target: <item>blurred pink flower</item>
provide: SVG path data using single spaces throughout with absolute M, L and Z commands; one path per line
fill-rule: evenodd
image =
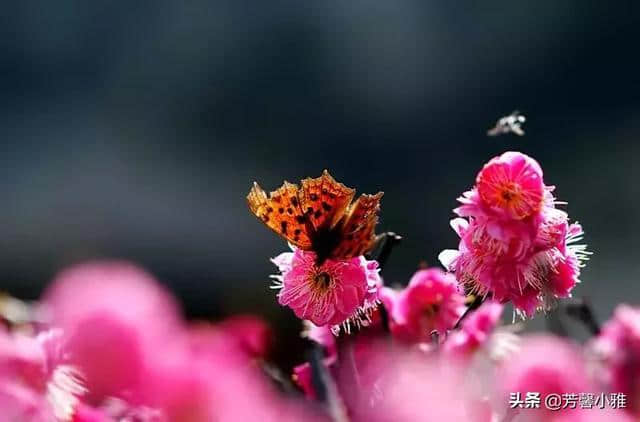
M 155 355 L 183 331 L 183 327 L 177 307 L 172 298 L 148 273 L 129 263 L 114 261 L 91 262 L 74 266 L 60 273 L 44 295 L 43 303 L 51 318 L 51 324 L 62 330 L 70 362 L 80 370 L 83 375 L 89 390 L 87 398 L 89 404 L 98 404 L 107 397 L 115 397 L 135 401 L 140 388 L 148 382 L 150 356 Z
M 47 422 L 54 422 L 53 410 L 47 401 L 45 396 L 37 392 L 16 383 L 10 383 L 3 381 L 0 385 L 0 409 L 2 416 L 5 420 L 12 421 Z
M 490 300 L 483 304 L 462 322 L 460 329 L 450 334 L 443 345 L 443 349 L 445 353 L 464 356 L 476 350 L 484 345 L 488 341 L 491 334 L 499 323 L 503 310 L 503 305 Z
M 10 420 L 41 421 L 66 420 L 71 416 L 85 391 L 77 372 L 73 367 L 65 364 L 60 353 L 60 332 L 52 330 L 33 335 L 17 332 L 0 331 L 0 414 Z
M 75 410 L 71 420 L 71 422 L 116 422 L 107 415 L 101 410 L 92 407 L 84 404 L 80 404 Z
M 271 329 L 265 321 L 257 317 L 250 315 L 237 315 L 228 318 L 216 325 L 217 329 L 222 331 L 230 337 L 229 341 L 235 341 L 240 349 L 246 353 L 249 357 L 256 358 L 265 358 L 268 354 L 272 346 L 273 334 Z
M 540 392 L 544 394 L 553 393 L 565 393 L 594 391 L 593 386 L 588 379 L 584 359 L 578 347 L 572 343 L 559 338 L 545 335 L 532 335 L 523 339 L 519 352 L 506 360 L 497 377 L 504 391 L 513 392 Z
M 317 326 L 329 326 L 339 330 L 341 323 L 348 331 L 350 323 L 367 325 L 370 312 L 376 306 L 378 289 L 381 283 L 378 273 L 377 263 L 358 257 L 340 261 L 329 259 L 325 260 L 320 266 L 316 265 L 315 253 L 298 249 L 291 252 L 284 253 L 273 259 L 282 274 L 273 277 L 276 281 L 275 287 L 281 289 L 278 295 L 279 304 L 289 306 L 299 318 L 309 320 Z
M 360 369 L 360 376 L 364 379 L 375 380 L 367 394 L 351 404 L 350 419 L 355 422 L 409 421 L 414 422 L 466 421 L 475 422 L 491 422 L 492 411 L 488 402 L 480 403 L 472 400 L 460 380 L 464 378 L 462 368 L 452 363 L 447 363 L 438 359 L 436 355 L 425 355 L 414 350 L 400 347 L 393 349 L 393 356 L 389 358 L 389 349 L 380 342 L 369 350 L 372 364 Z M 350 391 L 354 390 L 352 379 L 344 378 L 340 389 Z
M 411 343 L 422 342 L 429 342 L 431 338 L 431 332 L 436 330 L 443 339 L 448 330 L 454 326 L 465 310 L 463 294 L 460 292 L 455 278 L 439 269 L 438 268 L 420 270 L 414 274 L 406 288 L 399 292 L 389 288 L 383 288 L 381 292 L 381 299 L 388 312 L 391 332 L 395 337 Z
M 380 353 L 387 345 L 381 336 L 382 327 L 374 325 L 360 331 L 354 336 L 342 338 L 340 363 L 339 361 L 337 340 L 328 327 L 318 327 L 308 322 L 303 335 L 323 348 L 325 356 L 322 362 L 332 376 L 338 380 L 345 378 L 354 381 L 354 375 L 357 379 L 357 388 L 343 388 L 340 392 L 346 405 L 351 405 L 358 396 L 367 396 L 374 388 L 379 375 L 376 371 L 371 369 L 384 367 L 381 359 L 392 359 L 389 354 Z M 308 362 L 295 367 L 293 371 L 293 380 L 298 385 L 308 398 L 316 399 L 316 393 L 312 383 L 311 367 Z M 375 319 L 378 315 L 374 312 L 374 324 L 379 321 Z
M 48 378 L 45 353 L 41 345 L 35 338 L 20 333 L 10 333 L 5 330 L 0 330 L 0 414 L 11 421 L 33 420 L 35 422 L 47 422 L 53 420 L 53 409 L 46 399 L 46 383 Z
M 63 350 L 70 363 L 76 366 L 86 382 L 87 391 L 77 409 L 74 422 L 101 422 L 127 420 L 158 422 L 208 422 L 214 420 L 236 421 L 257 420 L 300 420 L 312 418 L 308 413 L 270 390 L 259 366 L 254 364 L 254 359 L 264 357 L 270 346 L 270 329 L 261 320 L 247 316 L 235 317 L 218 325 L 200 324 L 190 327 L 185 324 L 173 299 L 150 275 L 130 264 L 119 262 L 94 262 L 73 267 L 61 273 L 45 295 L 44 304 L 53 325 L 61 328 L 64 342 Z M 246 406 L 246 397 L 251 397 L 252 406 Z
M 315 400 L 317 396 L 312 380 L 312 370 L 311 366 L 307 361 L 305 363 L 298 365 L 293 368 L 293 373 L 292 378 L 296 385 L 301 389 L 305 396 L 309 399 Z
M 628 305 L 619 305 L 616 309 L 612 318 L 603 326 L 600 335 L 589 344 L 589 350 L 593 351 L 598 363 L 596 372 L 598 380 L 606 387 L 608 391 L 624 393 L 627 397 L 630 410 L 640 415 L 640 308 L 635 308 Z
M 585 361 L 579 347 L 562 339 L 545 335 L 533 335 L 522 340 L 520 351 L 508 357 L 498 369 L 496 377 L 498 396 L 496 402 L 508 406 L 510 394 L 519 393 L 523 399 L 530 393 L 540 393 L 541 405 L 537 408 L 528 409 L 523 407 L 516 409 L 519 413 L 530 416 L 537 421 L 556 420 L 559 413 L 565 416 L 575 413 L 573 420 L 579 420 L 581 410 L 579 406 L 574 409 L 567 408 L 559 412 L 547 410 L 544 405 L 546 397 L 550 394 L 595 393 L 596 389 L 589 379 Z
M 460 217 L 450 222 L 460 239 L 458 250 L 445 250 L 440 255 L 440 260 L 446 268 L 456 273 L 456 277 L 468 292 L 484 296 L 490 295 L 500 302 L 511 301 L 522 316 L 531 316 L 539 309 L 547 310 L 557 298 L 569 297 L 574 286 L 579 280 L 581 261 L 586 259 L 585 246 L 574 244 L 582 238 L 582 227 L 578 224 L 569 224 L 567 213 L 555 208 L 556 202 L 552 194 L 553 187 L 544 186 L 541 168 L 535 160 L 521 153 L 507 152 L 489 162 L 479 173 L 474 188 L 458 199 L 463 204 L 454 210 Z

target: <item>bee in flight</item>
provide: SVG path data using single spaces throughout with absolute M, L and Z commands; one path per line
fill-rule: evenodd
M 487 131 L 487 136 L 496 136 L 511 133 L 513 133 L 519 136 L 523 136 L 525 133 L 522 127 L 526 120 L 525 116 L 521 114 L 517 110 L 506 116 L 502 117 L 496 122 L 495 126 Z
M 301 181 L 301 186 L 285 181 L 281 187 L 268 195 L 255 181 L 247 197 L 250 211 L 266 225 L 297 248 L 315 252 L 317 264 L 322 264 L 327 258 L 336 259 L 346 259 L 362 255 L 371 251 L 376 244 L 375 227 L 378 221 L 382 192 L 373 195 L 363 194 L 354 201 L 355 190 L 338 182 L 325 170 L 319 178 L 307 178 Z

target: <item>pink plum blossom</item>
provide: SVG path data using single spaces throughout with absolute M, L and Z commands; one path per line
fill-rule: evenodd
M 60 331 L 50 330 L 34 335 L 17 332 L 1 331 L 0 336 L 0 414 L 10 420 L 21 420 L 50 422 L 55 419 L 68 419 L 73 413 L 81 397 L 86 391 L 76 369 L 66 364 L 60 352 Z
M 278 300 L 281 305 L 290 307 L 299 318 L 307 320 L 318 326 L 328 326 L 336 328 L 343 324 L 348 328 L 350 322 L 357 324 L 367 324 L 370 311 L 376 305 L 378 288 L 381 283 L 376 262 L 357 257 L 345 260 L 327 259 L 318 267 L 315 253 L 297 249 L 292 252 L 284 253 L 273 259 L 282 274 L 274 277 L 279 289 Z
M 302 391 L 307 398 L 313 400 L 317 398 L 317 394 L 313 385 L 312 376 L 312 369 L 310 363 L 306 362 L 305 363 L 295 366 L 293 370 L 292 378 L 295 383 Z
M 303 335 L 312 341 L 321 346 L 325 353 L 322 363 L 328 371 L 340 384 L 340 380 L 352 380 L 356 375 L 358 385 L 357 389 L 347 387 L 345 383 L 339 390 L 347 405 L 353 407 L 359 396 L 366 396 L 374 393 L 376 383 L 380 374 L 374 369 L 384 367 L 382 360 L 391 359 L 391 355 L 381 353 L 388 345 L 380 336 L 381 332 L 377 312 L 372 315 L 372 325 L 360 331 L 353 336 L 341 338 L 340 346 L 342 355 L 339 361 L 337 338 L 333 335 L 328 327 L 318 327 L 308 322 Z M 312 399 L 316 398 L 316 393 L 312 383 L 311 367 L 309 363 L 304 363 L 295 367 L 293 371 L 293 379 L 307 397 Z
M 71 422 L 114 422 L 114 420 L 110 417 L 103 411 L 92 407 L 82 403 L 76 407 Z
M 487 343 L 491 334 L 499 323 L 503 310 L 503 305 L 490 300 L 481 305 L 478 309 L 472 312 L 462 323 L 460 329 L 450 334 L 443 346 L 446 353 L 457 355 L 466 355 L 473 352 Z
M 581 409 L 577 404 L 574 409 L 567 408 L 559 412 L 547 410 L 544 405 L 546 397 L 551 394 L 596 393 L 597 391 L 588 374 L 586 362 L 578 346 L 559 338 L 543 335 L 534 335 L 524 339 L 521 343 L 519 351 L 509 356 L 498 369 L 496 376 L 498 396 L 496 402 L 507 406 L 511 394 L 520 394 L 520 398 L 525 398 L 528 393 L 540 393 L 541 405 L 537 408 L 516 407 L 516 411 L 533 421 L 557 420 L 559 414 L 565 417 L 572 416 L 571 420 L 581 420 Z M 596 412 L 597 408 L 584 412 Z
M 245 352 L 248 356 L 255 358 L 263 358 L 267 356 L 272 346 L 273 334 L 271 329 L 264 320 L 250 315 L 238 315 L 227 318 L 215 326 L 217 329 L 222 331 L 230 337 L 230 341 L 236 341 L 239 348 Z
M 65 346 L 72 364 L 81 371 L 89 388 L 88 403 L 99 404 L 105 397 L 117 397 L 134 401 L 141 387 L 147 383 L 148 365 L 150 357 L 181 333 L 182 325 L 177 306 L 170 295 L 146 272 L 131 264 L 117 261 L 82 263 L 61 272 L 44 295 L 43 303 L 51 319 L 51 324 L 61 329 L 64 334 Z
M 396 291 L 386 287 L 382 289 L 381 298 L 389 314 L 390 329 L 393 335 L 402 340 L 413 343 L 430 341 L 431 332 L 435 330 L 444 338 L 448 330 L 452 329 L 465 310 L 463 294 L 460 292 L 455 278 L 439 269 L 437 268 L 420 270 L 414 274 L 406 288 L 400 291 Z
M 597 359 L 597 376 L 608 391 L 623 393 L 627 396 L 630 410 L 640 415 L 640 309 L 626 305 L 619 305 L 615 310 L 613 318 L 605 324 L 597 338 L 592 341 L 589 347 Z
M 61 273 L 44 296 L 43 307 L 50 316 L 50 323 L 60 328 L 63 354 L 81 375 L 86 389 L 73 408 L 73 422 L 104 422 L 127 421 L 166 422 L 209 422 L 214 420 L 237 421 L 256 420 L 277 421 L 315 420 L 315 415 L 272 391 L 255 360 L 266 356 L 270 343 L 270 329 L 262 320 L 247 316 L 239 316 L 216 325 L 202 323 L 189 326 L 182 319 L 173 298 L 146 272 L 130 264 L 121 262 L 94 262 L 75 266 Z M 42 361 L 40 354 L 24 349 L 35 356 Z M 246 397 L 251 397 L 251 406 L 246 405 Z M 35 398 L 46 397 L 36 393 Z
M 520 220 L 538 213 L 543 205 L 545 187 L 542 178 L 542 170 L 537 162 L 526 155 L 514 152 L 507 152 L 486 164 L 476 179 L 477 192 L 484 212 L 508 220 Z
M 454 210 L 459 217 L 452 220 L 451 224 L 460 238 L 458 250 L 445 250 L 439 255 L 444 266 L 454 272 L 458 280 L 468 292 L 484 296 L 490 295 L 499 302 L 511 301 L 522 316 L 531 316 L 538 310 L 548 310 L 556 299 L 570 297 L 573 287 L 579 282 L 580 268 L 587 255 L 584 245 L 576 245 L 583 233 L 580 225 L 576 223 L 570 224 L 566 213 L 555 207 L 557 203 L 551 193 L 553 188 L 543 184 L 542 170 L 536 161 L 521 153 L 507 152 L 486 164 L 477 176 L 475 187 L 458 198 L 462 205 Z
M 491 422 L 492 410 L 487 402 L 480 404 L 471 401 L 467 391 L 462 386 L 460 382 L 463 377 L 463 368 L 453 363 L 445 363 L 433 354 L 425 355 L 415 350 L 401 347 L 394 348 L 393 356 L 389 358 L 389 348 L 381 344 L 372 344 L 369 353 L 371 357 L 371 364 L 360 369 L 360 377 L 376 381 L 372 383 L 373 387 L 365 397 L 353 404 L 350 410 L 351 420 L 356 422 L 401 421 L 424 422 L 456 421 Z M 344 378 L 341 388 L 353 391 L 353 381 Z

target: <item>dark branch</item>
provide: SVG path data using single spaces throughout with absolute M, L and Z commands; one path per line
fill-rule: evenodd
M 455 329 L 459 328 L 464 319 L 470 315 L 475 309 L 479 308 L 486 298 L 482 296 L 475 296 L 473 300 L 456 323 L 454 327 L 454 329 Z
M 324 352 L 321 346 L 316 344 L 312 348 L 309 354 L 309 360 L 312 372 L 312 384 L 318 400 L 326 405 L 329 415 L 334 422 L 349 422 L 344 403 L 340 395 L 337 387 L 324 362 Z
M 327 398 L 327 388 L 325 384 L 325 378 L 322 373 L 327 370 L 323 361 L 324 357 L 324 349 L 318 344 L 314 343 L 308 354 L 308 359 L 311 369 L 311 379 L 313 388 L 317 399 L 321 402 L 325 402 Z
M 381 269 L 385 266 L 389 258 L 394 247 L 399 244 L 402 239 L 401 236 L 393 232 L 388 232 L 381 234 L 376 250 L 371 255 L 372 259 L 374 259 L 378 262 Z
M 583 323 L 592 335 L 598 335 L 600 332 L 600 326 L 596 319 L 595 314 L 589 302 L 584 298 L 565 303 L 566 314 L 571 317 Z

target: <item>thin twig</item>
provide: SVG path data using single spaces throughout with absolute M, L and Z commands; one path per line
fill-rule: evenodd
M 318 401 L 323 402 L 327 401 L 327 388 L 323 372 L 326 371 L 325 365 L 323 361 L 324 357 L 324 351 L 320 345 L 314 343 L 308 354 L 308 359 L 311 369 L 311 381 L 314 392 Z
M 393 249 L 396 246 L 401 242 L 402 238 L 401 236 L 393 232 L 387 232 L 380 235 L 378 241 L 376 250 L 370 254 L 370 259 L 376 260 L 381 270 L 387 263 Z M 385 332 L 390 332 L 389 317 L 387 310 L 382 304 L 377 307 L 381 319 L 382 327 Z
M 377 308 L 378 312 L 379 312 L 382 328 L 384 332 L 389 333 L 390 331 L 390 325 L 389 316 L 388 312 L 386 308 L 383 304 L 379 304 Z
M 568 331 L 562 321 L 561 315 L 561 309 L 558 310 L 547 315 L 546 321 L 546 325 L 550 332 L 558 336 L 563 337 L 569 337 Z
M 454 329 L 455 329 L 459 328 L 461 324 L 466 317 L 472 313 L 472 311 L 480 307 L 480 306 L 484 301 L 486 297 L 482 296 L 475 296 L 473 300 L 464 312 L 456 323 L 454 327 Z
M 261 367 L 266 376 L 273 381 L 274 384 L 282 391 L 286 393 L 292 394 L 298 392 L 289 378 L 283 375 L 280 369 L 276 366 L 271 363 L 267 362 L 262 362 Z
M 600 332 L 600 326 L 595 316 L 595 314 L 589 302 L 585 298 L 581 298 L 566 303 L 564 307 L 567 315 L 583 323 L 592 335 L 598 335 Z
M 323 361 L 324 357 L 324 352 L 321 346 L 314 345 L 310 353 L 309 360 L 312 371 L 312 384 L 317 396 L 318 400 L 324 403 L 333 422 L 350 422 L 346 410 L 344 403 L 340 395 L 336 384 Z
M 437 330 L 433 330 L 430 334 L 431 340 L 433 347 L 437 350 L 439 347 L 440 342 L 440 338 L 439 334 Z

